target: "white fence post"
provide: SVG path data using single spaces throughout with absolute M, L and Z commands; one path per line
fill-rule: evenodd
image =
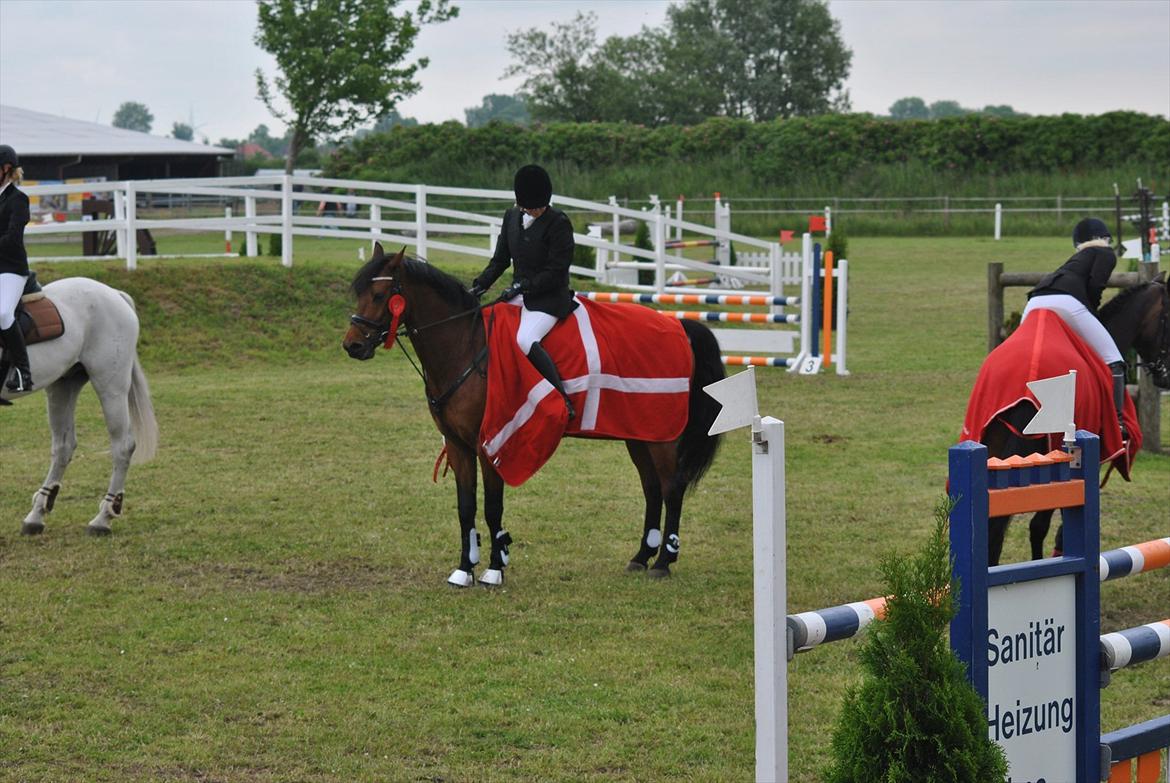
M 782 246 L 778 243 L 771 243 L 769 247 L 769 291 L 772 296 L 783 296 L 782 253 Z M 773 305 L 768 311 L 773 314 L 780 314 L 784 313 L 784 307 L 780 305 Z
M 371 223 L 370 232 L 372 236 L 371 241 L 371 250 L 375 242 L 377 242 L 377 238 L 381 230 L 380 221 L 381 223 L 381 206 L 373 203 L 370 207 L 370 217 Z
M 841 259 L 837 265 L 837 284 L 836 355 L 834 359 L 837 375 L 849 375 L 846 364 L 847 293 L 848 277 L 848 263 L 847 259 Z
M 830 206 L 826 205 L 824 209 L 825 225 L 825 235 L 826 239 L 831 235 L 832 229 L 832 212 Z
M 232 253 L 232 230 L 229 224 L 224 233 L 225 245 L 225 253 L 228 254 Z M 231 220 L 233 215 L 232 208 L 229 206 L 225 208 L 225 219 L 229 221 Z
M 115 230 L 116 250 L 117 257 L 122 258 L 126 258 L 127 234 L 125 225 L 126 213 L 126 200 L 124 191 L 120 189 L 112 191 L 115 220 L 119 222 L 120 227 Z
M 665 292 L 666 274 L 665 266 L 666 260 L 666 235 L 664 215 L 657 205 L 656 197 L 652 197 L 654 200 L 654 241 L 656 258 L 655 279 L 655 286 L 657 293 L 661 294 Z
M 136 218 L 136 187 L 134 181 L 128 181 L 126 185 L 126 267 L 129 272 L 137 268 L 137 241 Z
M 812 305 L 813 245 L 811 234 L 807 232 L 802 235 L 801 285 L 800 300 L 800 351 L 799 358 L 811 355 L 811 325 L 813 309 Z
M 753 460 L 753 524 L 754 642 L 756 749 L 756 783 L 786 783 L 788 770 L 787 737 L 788 720 L 787 701 L 786 544 L 785 452 L 784 423 L 774 418 L 756 416 L 752 426 Z
M 426 186 L 421 184 L 417 186 L 416 197 L 416 253 L 418 258 L 425 260 L 427 255 L 427 225 L 426 202 Z
M 682 240 L 683 236 L 683 230 L 681 224 L 684 217 L 684 195 L 680 194 L 676 203 L 676 218 L 680 225 L 676 226 L 675 237 L 678 240 Z
M 620 243 L 620 218 L 615 208 L 612 217 L 612 225 L 613 229 L 612 240 L 615 245 Z M 612 262 L 614 264 L 621 262 L 621 256 L 620 252 L 614 251 Z M 608 199 L 609 205 L 616 208 L 618 207 L 616 196 L 612 195 Z M 611 279 L 607 270 L 604 280 L 608 283 Z
M 282 178 L 282 197 L 281 202 L 282 224 L 282 240 L 281 244 L 282 256 L 282 266 L 291 268 L 293 261 L 293 235 L 292 231 L 293 215 L 292 184 L 290 175 L 285 174 Z
M 257 234 L 253 229 L 255 224 L 256 212 L 256 198 L 248 195 L 245 199 L 245 216 L 248 220 L 247 227 L 245 233 L 245 251 L 248 257 L 254 257 L 259 256 L 257 238 Z
M 1002 220 L 1002 204 L 997 202 L 995 205 L 994 230 L 994 239 L 998 241 L 1001 239 Z
M 716 230 L 727 233 L 728 235 L 731 231 L 731 208 L 729 203 L 725 203 L 717 210 L 717 215 Z M 731 240 L 726 237 L 717 237 L 718 244 L 716 250 L 717 263 L 723 266 L 730 266 L 731 255 L 730 257 Z

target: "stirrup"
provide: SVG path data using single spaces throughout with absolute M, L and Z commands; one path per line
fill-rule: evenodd
M 19 367 L 15 367 L 12 372 L 12 376 L 5 387 L 10 391 L 16 393 L 28 392 L 33 390 L 33 384 L 31 374 L 28 370 Z

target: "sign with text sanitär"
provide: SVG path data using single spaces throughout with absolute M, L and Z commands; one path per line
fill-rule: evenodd
M 988 684 L 987 715 L 989 737 L 1003 748 L 1009 760 L 1010 780 L 1054 783 L 1076 780 L 1076 609 L 1074 576 L 989 587 L 987 646 Z
M 1098 436 L 1084 431 L 1070 432 L 1076 376 L 1068 375 L 1032 383 L 1046 415 L 1037 417 L 1040 431 L 1065 434 L 1068 459 L 1018 465 L 988 462 L 988 447 L 970 440 L 954 445 L 948 452 L 950 494 L 954 502 L 950 517 L 951 551 L 959 584 L 959 609 L 951 624 L 951 647 L 966 667 L 968 679 L 986 703 L 987 736 L 1004 750 L 1009 766 L 1008 783 L 1096 783 L 1101 774 L 1099 653 L 1099 488 L 1097 480 L 1100 447 Z M 993 516 L 1024 514 L 1059 507 L 1064 525 L 1063 554 L 1058 557 L 988 566 L 988 523 Z

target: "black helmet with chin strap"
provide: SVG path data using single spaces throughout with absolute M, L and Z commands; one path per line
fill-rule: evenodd
M 19 160 L 15 151 L 11 146 L 0 144 L 0 167 L 9 164 L 15 168 L 19 166 Z

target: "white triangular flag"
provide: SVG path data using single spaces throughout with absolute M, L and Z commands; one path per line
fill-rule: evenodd
M 704 391 L 722 405 L 722 409 L 709 430 L 708 435 L 715 435 L 745 426 L 751 425 L 758 414 L 754 368 L 749 366 L 747 370 L 703 387 Z
M 1040 407 L 1035 416 L 1023 430 L 1023 434 L 1042 434 L 1062 432 L 1066 442 L 1074 441 L 1076 428 L 1074 420 L 1075 406 L 1076 370 L 1070 370 L 1068 374 L 1030 382 L 1026 384 L 1036 397 Z

